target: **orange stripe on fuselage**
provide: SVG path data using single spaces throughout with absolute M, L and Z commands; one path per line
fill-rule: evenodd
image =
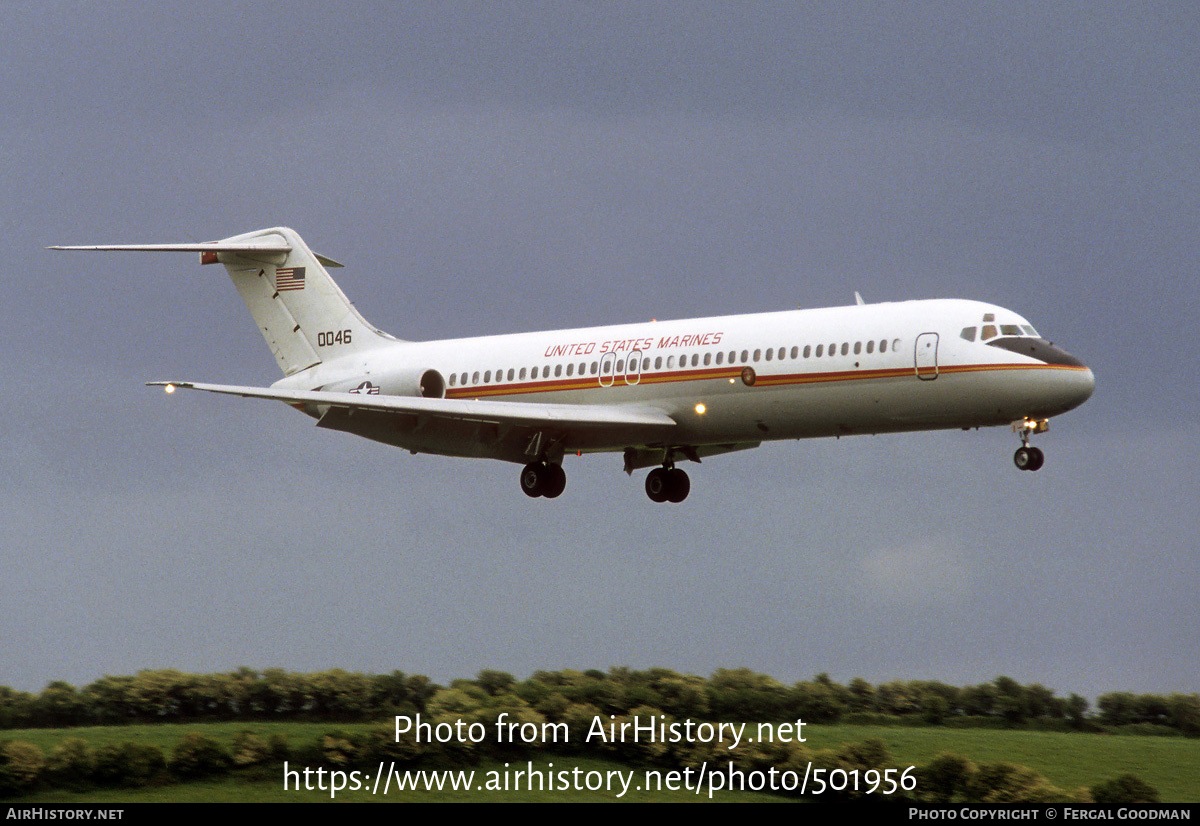
M 601 385 L 597 376 L 576 377 L 447 389 L 446 398 L 474 398 L 585 390 L 594 390 L 652 384 L 739 379 L 746 365 L 740 366 L 642 374 L 638 382 L 630 383 L 622 376 L 617 376 L 612 385 Z M 835 382 L 917 377 L 914 367 L 875 370 L 859 369 L 844 371 L 813 373 L 758 374 L 753 388 Z M 1088 368 L 1068 365 L 1005 363 L 1001 364 L 939 365 L 936 369 L 937 375 L 1010 370 L 1083 370 Z M 935 372 L 932 366 L 922 371 Z

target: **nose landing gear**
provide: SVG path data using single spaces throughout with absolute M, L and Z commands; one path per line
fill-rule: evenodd
M 1019 469 L 1025 471 L 1036 471 L 1041 468 L 1044 462 L 1044 456 L 1041 450 L 1029 445 L 1029 437 L 1035 433 L 1042 433 L 1048 431 L 1048 421 L 1044 419 L 1039 420 L 1025 419 L 1013 424 L 1022 442 L 1022 446 L 1016 450 L 1013 458 L 1015 466 Z
M 1023 446 L 1016 451 L 1014 455 L 1014 463 L 1019 470 L 1037 471 L 1044 463 L 1044 456 L 1042 451 L 1035 447 Z
M 690 490 L 690 480 L 686 472 L 671 465 L 666 465 L 651 471 L 647 476 L 645 486 L 648 497 L 655 502 L 666 502 L 679 503 L 685 500 Z

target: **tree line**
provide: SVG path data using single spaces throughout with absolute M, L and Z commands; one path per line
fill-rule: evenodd
M 1064 699 L 1040 684 L 1023 685 L 1005 676 L 977 685 L 958 687 L 935 681 L 897 680 L 873 685 L 858 677 L 843 686 L 823 674 L 788 685 L 748 669 L 720 669 L 706 679 L 661 668 L 539 671 L 522 681 L 503 671 L 485 670 L 442 687 L 423 676 L 395 672 L 373 676 L 337 669 L 312 673 L 243 668 L 224 674 L 193 674 L 172 670 L 146 670 L 132 676 L 106 676 L 81 688 L 57 680 L 36 694 L 0 686 L 0 729 L 166 722 L 280 720 L 361 721 L 428 711 L 435 696 L 443 710 L 457 703 L 473 708 L 473 697 L 510 696 L 547 719 L 558 720 L 573 706 L 595 708 L 599 714 L 622 715 L 639 706 L 653 707 L 677 719 L 767 722 L 801 719 L 814 723 L 847 722 L 1027 726 L 1082 730 L 1134 726 L 1146 731 L 1200 736 L 1200 695 L 1111 693 L 1099 697 L 1094 710 L 1086 699 L 1073 693 Z
M 515 742 L 492 737 L 476 740 L 423 741 L 411 735 L 396 739 L 394 725 L 375 723 L 349 731 L 337 729 L 294 743 L 282 729 L 267 735 L 249 728 L 236 733 L 230 742 L 199 731 L 187 732 L 169 749 L 147 742 L 109 743 L 97 746 L 80 737 L 66 738 L 46 753 L 32 742 L 0 740 L 0 800 L 44 789 L 137 788 L 232 776 L 278 784 L 281 766 L 320 766 L 343 773 L 369 772 L 386 763 L 390 771 L 473 767 L 487 761 L 537 760 L 550 762 L 579 753 L 581 718 L 596 711 L 594 706 L 572 705 L 563 716 L 576 729 L 570 742 Z M 818 800 L 867 799 L 942 804 L 1132 805 L 1158 803 L 1158 791 L 1136 775 L 1126 774 L 1088 787 L 1058 788 L 1034 769 L 1007 762 L 976 762 L 958 754 L 943 753 L 920 765 L 905 766 L 897 762 L 882 739 L 869 739 L 828 749 L 811 749 L 802 743 L 760 740 L 730 751 L 730 740 L 688 742 L 609 741 L 595 751 L 623 766 L 722 771 L 727 763 L 743 777 L 773 773 L 782 780 L 772 793 Z M 438 691 L 428 709 L 435 723 L 460 718 L 490 722 L 503 710 L 529 724 L 547 719 L 507 691 L 494 695 L 473 694 L 460 688 Z M 640 705 L 630 711 L 633 718 L 670 720 L 659 709 Z M 818 779 L 806 788 L 798 780 L 810 774 Z M 762 789 L 753 779 L 741 788 Z M 629 718 L 613 717 L 614 726 Z

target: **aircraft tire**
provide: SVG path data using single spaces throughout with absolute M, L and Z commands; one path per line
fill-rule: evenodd
M 653 502 L 659 503 L 667 501 L 669 488 L 668 481 L 668 472 L 666 468 L 656 468 L 650 472 L 646 478 L 645 487 L 647 495 Z
M 544 467 L 545 478 L 543 486 L 542 495 L 547 498 L 555 498 L 562 494 L 566 485 L 566 475 L 561 465 L 547 464 Z
M 545 471 L 546 465 L 539 463 L 529 463 L 523 469 L 520 476 L 520 485 L 523 492 L 528 496 L 532 498 L 543 496 L 547 478 Z
M 1014 463 L 1018 469 L 1025 471 L 1035 471 L 1041 468 L 1044 463 L 1044 455 L 1040 449 L 1033 447 L 1028 447 L 1024 446 L 1016 450 L 1014 457 Z
M 1039 448 L 1031 447 L 1030 450 L 1032 461 L 1028 469 L 1031 471 L 1037 471 L 1044 465 L 1044 454 Z
M 690 491 L 690 480 L 685 471 L 677 468 L 673 468 L 666 472 L 667 482 L 667 500 L 673 503 L 681 503 L 686 499 Z

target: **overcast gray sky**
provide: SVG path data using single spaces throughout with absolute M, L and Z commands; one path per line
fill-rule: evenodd
M 157 667 L 209 673 L 244 666 L 424 673 L 441 682 L 493 667 L 524 677 L 538 669 L 663 666 L 695 674 L 742 665 L 790 682 L 827 671 L 837 681 L 924 678 L 968 685 L 1004 675 L 1078 693 L 1200 691 L 1198 507 L 1200 456 L 1195 363 L 1200 216 L 1200 9 L 1194 3 L 1088 3 L 184 3 L 2 2 L 0 141 L 4 411 L 0 683 L 27 690 Z M 278 378 L 274 361 L 224 273 L 186 256 L 48 253 L 45 244 L 203 241 L 274 225 L 294 226 L 314 249 L 348 264 L 334 275 L 368 320 L 401 338 L 422 339 L 850 303 L 932 297 L 976 298 L 1013 308 L 1096 371 L 1096 395 L 1038 439 L 1048 462 L 1036 475 L 1012 467 L 1016 437 L 1005 429 L 781 443 L 691 466 L 692 496 L 680 507 L 653 505 L 616 456 L 567 457 L 568 491 L 557 501 L 526 499 L 514 465 L 420 456 L 324 430 L 282 405 L 189 393 L 168 398 L 142 382 L 178 378 L 264 386 Z

